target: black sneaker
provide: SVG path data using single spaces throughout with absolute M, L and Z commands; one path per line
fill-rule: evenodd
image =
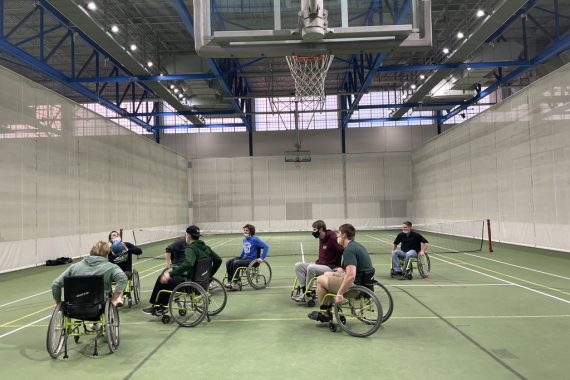
M 398 277 L 399 277 L 403 276 L 403 272 L 401 271 L 395 270 L 391 270 L 390 275 L 391 278 Z
M 149 307 L 144 308 L 143 307 L 142 312 L 149 315 L 156 315 L 156 308 L 153 306 L 149 306 Z
M 309 319 L 314 320 L 320 322 L 329 322 L 331 321 L 331 317 L 328 315 L 326 315 L 319 311 L 314 311 L 310 313 L 309 312 L 308 317 Z

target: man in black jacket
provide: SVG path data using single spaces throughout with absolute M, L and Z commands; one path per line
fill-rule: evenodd
M 428 249 L 429 243 L 422 235 L 413 231 L 412 224 L 410 221 L 405 221 L 402 226 L 402 232 L 397 235 L 392 246 L 392 265 L 391 276 L 402 276 L 408 273 L 404 273 L 404 272 L 408 266 L 410 258 L 424 255 L 426 250 Z M 404 264 L 403 268 L 400 268 L 400 259 L 404 259 Z M 401 250 L 396 249 L 399 244 L 401 244 Z M 409 275 L 408 278 L 412 279 Z

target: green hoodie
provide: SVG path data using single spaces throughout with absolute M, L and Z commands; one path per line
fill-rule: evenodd
M 52 292 L 53 298 L 57 301 L 61 301 L 61 291 L 65 277 L 78 276 L 103 275 L 104 279 L 105 293 L 106 295 L 110 294 L 112 287 L 112 282 L 117 282 L 115 291 L 119 292 L 123 291 L 127 282 L 127 276 L 118 265 L 109 262 L 107 257 L 95 256 L 88 256 L 81 261 L 72 265 L 53 281 L 52 286 Z
M 181 276 L 190 279 L 192 278 L 193 270 L 196 260 L 201 258 L 212 257 L 212 267 L 211 276 L 215 276 L 214 275 L 222 263 L 222 259 L 208 246 L 201 240 L 194 240 L 185 250 L 185 259 L 180 265 L 171 271 L 171 276 Z

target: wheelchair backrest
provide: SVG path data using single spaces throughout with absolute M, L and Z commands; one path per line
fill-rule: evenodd
M 102 275 L 94 276 L 73 276 L 64 278 L 64 293 L 65 315 L 72 318 L 87 320 L 98 320 L 103 310 L 106 298 L 104 288 L 104 279 Z
M 373 267 L 372 269 L 364 271 L 357 271 L 355 281 L 354 280 L 355 285 L 359 285 L 364 286 L 370 288 L 372 288 L 371 290 L 373 290 L 373 279 L 375 273 L 375 269 Z
M 201 285 L 206 290 L 210 281 L 210 277 L 212 266 L 212 257 L 204 257 L 206 258 L 201 258 L 196 261 L 193 272 L 192 281 L 197 283 Z

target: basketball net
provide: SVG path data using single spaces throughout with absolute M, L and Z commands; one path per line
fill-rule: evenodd
M 326 76 L 334 58 L 334 55 L 324 54 L 314 56 L 285 56 L 295 83 L 295 101 L 303 104 L 303 108 L 308 109 L 323 110 L 326 98 L 325 91 L 325 82 Z

